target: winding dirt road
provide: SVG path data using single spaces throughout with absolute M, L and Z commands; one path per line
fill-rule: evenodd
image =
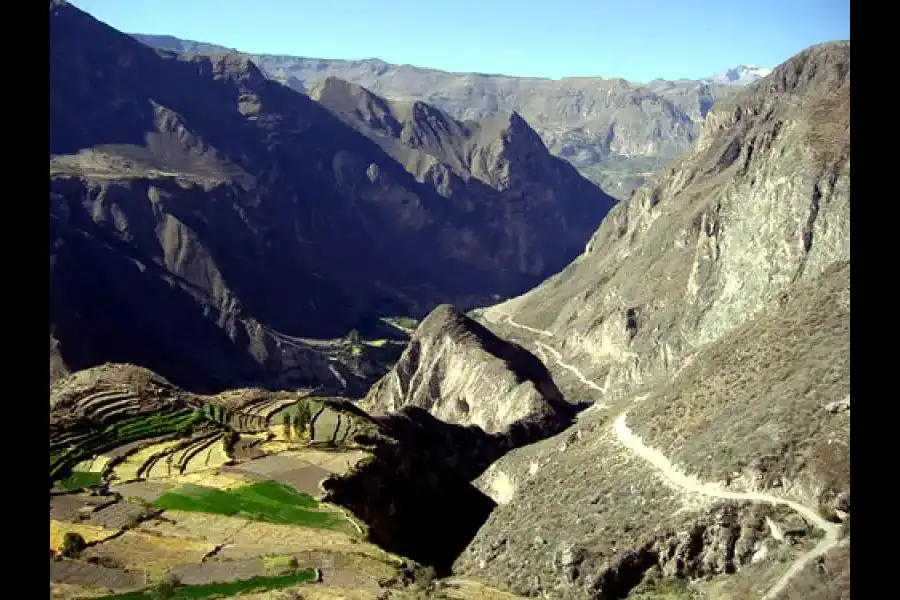
M 598 391 L 603 391 L 601 387 L 593 381 L 588 379 L 576 368 L 562 361 L 562 358 L 560 353 L 551 347 L 541 342 L 534 342 L 537 346 L 553 355 L 559 365 L 573 373 L 579 380 L 587 386 Z
M 839 542 L 840 526 L 823 519 L 816 510 L 794 501 L 762 493 L 730 491 L 711 483 L 706 483 L 685 474 L 673 464 L 662 453 L 646 445 L 626 424 L 626 413 L 622 412 L 615 421 L 613 426 L 618 440 L 630 450 L 651 464 L 670 483 L 689 492 L 714 498 L 757 502 L 787 506 L 799 514 L 807 521 L 825 532 L 824 537 L 812 549 L 798 557 L 791 566 L 763 597 L 763 600 L 772 600 L 779 594 L 790 580 L 805 567 L 808 562 L 824 554 Z
M 823 555 L 832 548 L 839 545 L 840 525 L 827 521 L 814 509 L 797 502 L 776 496 L 757 492 L 743 492 L 727 490 L 718 485 L 704 482 L 683 472 L 660 452 L 646 445 L 628 426 L 626 422 L 627 411 L 620 414 L 613 423 L 613 430 L 618 440 L 628 449 L 649 463 L 671 484 L 688 492 L 720 499 L 758 502 L 789 507 L 814 526 L 824 531 L 824 536 L 813 548 L 799 556 L 790 567 L 763 596 L 761 600 L 774 600 L 792 578 L 796 575 L 811 561 Z M 542 342 L 536 341 L 536 345 L 553 355 L 560 366 L 575 374 L 581 381 L 595 389 L 600 390 L 600 386 L 589 380 L 575 367 L 564 362 L 560 353 Z M 505 315 L 505 320 L 511 325 L 548 337 L 552 336 L 552 332 L 532 328 L 515 322 L 509 315 Z

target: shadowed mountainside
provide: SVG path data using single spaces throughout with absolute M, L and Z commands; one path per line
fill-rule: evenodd
M 479 138 L 479 147 L 492 149 L 486 171 L 514 176 L 499 187 L 473 185 L 446 198 L 437 181 L 419 181 L 382 148 L 311 99 L 266 78 L 253 63 L 241 55 L 180 55 L 154 50 L 106 26 L 66 2 L 56 2 L 50 8 L 50 62 L 51 330 L 65 363 L 75 370 L 111 359 L 145 365 L 188 387 L 213 388 L 299 369 L 309 381 L 337 385 L 330 358 L 296 338 L 340 336 L 386 315 L 421 316 L 443 301 L 469 306 L 522 292 L 574 258 L 613 202 L 571 170 L 550 181 L 537 181 L 519 155 L 544 163 L 552 160 L 523 121 L 513 119 Z M 525 215 L 539 215 L 550 226 L 574 224 L 542 238 L 521 221 Z M 519 232 L 519 238 L 498 238 L 492 231 Z M 522 197 L 532 186 L 543 191 L 541 198 Z M 75 265 L 92 264 L 90 272 Z
M 458 122 L 440 110 L 422 102 L 389 102 L 361 87 L 330 77 L 308 94 L 341 120 L 376 143 L 421 183 L 431 186 L 448 202 L 465 214 L 468 236 L 454 237 L 446 251 L 464 255 L 488 244 L 489 251 L 483 254 L 483 262 L 505 287 L 510 274 L 525 273 L 537 276 L 543 272 L 557 272 L 583 249 L 572 247 L 572 240 L 589 239 L 601 214 L 605 215 L 615 201 L 579 175 L 571 165 L 548 153 L 540 138 L 518 114 L 501 114 L 479 121 Z M 516 264 L 515 270 L 507 272 L 503 265 Z
M 499 114 L 517 112 L 534 128 L 552 153 L 567 160 L 617 198 L 627 198 L 655 171 L 691 149 L 707 112 L 714 103 L 735 94 L 735 87 L 707 81 L 682 80 L 674 81 L 656 80 L 643 85 L 616 78 L 574 77 L 555 80 L 532 77 L 516 77 L 477 73 L 453 73 L 408 65 L 393 65 L 377 59 L 346 60 L 246 54 L 269 76 L 299 91 L 315 88 L 332 76 L 363 86 L 382 97 L 405 102 L 422 101 L 439 108 L 458 120 L 481 119 Z M 210 51 L 227 52 L 232 49 L 165 36 L 135 34 L 136 38 L 152 46 L 180 52 Z

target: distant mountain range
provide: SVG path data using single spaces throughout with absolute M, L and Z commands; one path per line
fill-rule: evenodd
M 716 74 L 707 81 L 713 83 L 729 85 L 745 85 L 761 79 L 771 73 L 773 69 L 760 67 L 753 65 L 739 65 L 739 66 L 726 70 Z
M 655 80 L 646 84 L 596 77 L 579 77 L 556 80 L 470 73 L 453 73 L 408 65 L 393 65 L 377 59 L 345 60 L 269 55 L 246 54 L 267 76 L 304 93 L 331 76 L 363 86 L 386 99 L 406 101 L 424 101 L 443 110 L 457 120 L 479 119 L 506 112 L 517 112 L 535 129 L 551 152 L 569 161 L 587 177 L 618 199 L 626 198 L 655 171 L 690 150 L 707 111 L 717 101 L 731 96 L 739 85 L 753 80 L 765 70 L 740 66 L 705 80 Z M 228 53 L 236 50 L 203 42 L 184 40 L 170 36 L 132 34 L 135 38 L 151 46 L 181 53 Z

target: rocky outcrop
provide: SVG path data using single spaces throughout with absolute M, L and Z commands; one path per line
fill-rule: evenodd
M 59 343 L 51 332 L 50 337 L 49 360 L 50 361 L 49 376 L 51 386 L 55 381 L 64 377 L 70 373 L 68 368 L 62 359 L 59 348 Z
M 504 341 L 451 306 L 443 304 L 422 321 L 396 366 L 372 388 L 362 405 L 379 425 L 380 438 L 369 440 L 358 436 L 358 442 L 370 444 L 375 458 L 350 474 L 324 483 L 330 500 L 346 506 L 371 526 L 373 540 L 386 547 L 446 571 L 503 496 L 487 486 L 473 484 L 491 464 L 510 451 L 546 438 L 570 426 L 579 407 L 566 402 L 543 363 L 523 347 Z M 424 530 L 416 524 L 434 514 L 446 515 Z
M 434 310 L 419 326 L 396 366 L 370 389 L 363 405 L 371 414 L 380 415 L 396 412 L 407 406 L 422 408 L 444 422 L 467 426 L 474 425 L 489 433 L 501 433 L 519 420 L 559 420 L 557 424 L 548 424 L 548 431 L 556 432 L 570 419 L 575 409 L 565 401 L 547 369 L 539 359 L 519 345 L 501 339 L 448 304 Z

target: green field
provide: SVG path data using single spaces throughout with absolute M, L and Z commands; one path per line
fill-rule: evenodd
M 637 600 L 689 600 L 694 597 L 693 592 L 689 583 L 686 579 L 680 578 L 666 578 L 666 579 L 649 582 L 639 586 L 628 596 Z
M 56 482 L 54 489 L 61 491 L 75 490 L 99 484 L 103 481 L 100 472 L 72 471 L 70 475 L 65 479 Z
M 233 596 L 249 592 L 260 592 L 293 586 L 310 581 L 315 578 L 315 572 L 311 570 L 304 570 L 282 576 L 260 577 L 232 582 L 201 585 L 176 586 L 170 593 L 163 593 L 159 590 L 152 590 L 104 596 L 96 600 L 156 600 L 160 598 L 165 598 L 173 600 L 192 599 Z
M 162 509 L 209 513 L 240 517 L 252 520 L 320 528 L 331 528 L 343 525 L 343 518 L 336 514 L 317 510 L 319 503 L 309 495 L 298 492 L 289 486 L 274 482 L 260 482 L 229 490 L 222 490 L 193 485 L 187 485 L 166 493 L 155 501 L 155 505 Z

